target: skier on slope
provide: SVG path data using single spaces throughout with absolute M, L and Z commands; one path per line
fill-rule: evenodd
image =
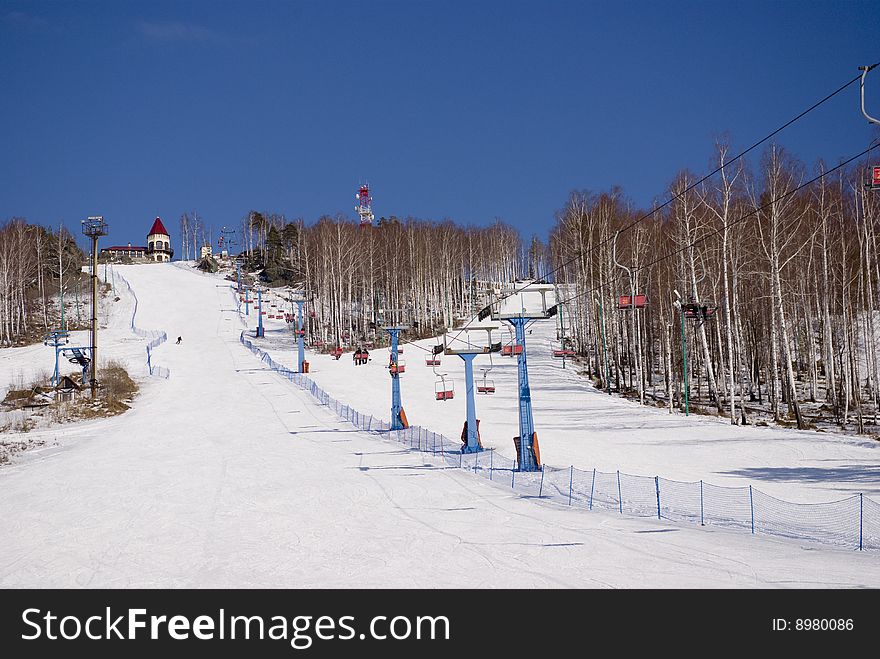
M 182 340 L 182 337 L 180 336 L 178 336 L 176 343 L 176 344 L 180 344 Z

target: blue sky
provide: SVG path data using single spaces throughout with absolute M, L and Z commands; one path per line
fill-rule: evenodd
M 880 60 L 876 2 L 765 2 L 429 2 L 425 0 L 361 2 L 0 2 L 0 221 L 19 215 L 38 222 L 73 226 L 88 215 L 103 214 L 111 226 L 110 243 L 140 242 L 157 214 L 175 235 L 180 213 L 195 209 L 212 226 L 236 225 L 251 207 L 315 221 L 322 213 L 354 215 L 354 192 L 362 180 L 373 185 L 375 215 L 413 216 L 481 225 L 500 217 L 529 234 L 546 235 L 571 190 L 622 187 L 635 206 L 648 207 L 681 168 L 706 172 L 715 138 L 727 132 L 735 147 L 745 147 L 857 74 L 857 66 Z M 874 134 L 858 112 L 858 87 L 854 86 L 782 134 L 778 141 L 811 166 L 819 156 L 831 163 L 864 149 Z M 869 100 L 880 115 L 880 72 L 869 78 Z

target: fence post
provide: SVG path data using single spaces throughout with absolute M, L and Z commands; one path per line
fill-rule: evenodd
M 862 551 L 863 549 L 863 494 L 861 493 L 859 494 L 860 508 L 860 518 L 859 541 L 859 550 Z
M 618 469 L 617 472 L 618 492 L 619 498 L 619 510 L 622 515 L 622 496 L 621 491 L 620 476 L 620 472 Z
M 459 467 L 462 468 L 463 458 L 463 452 L 460 452 L 460 463 Z
M 474 454 L 475 456 L 474 473 L 476 474 L 478 470 L 478 466 L 479 458 L 480 453 L 478 452 Z
M 751 531 L 753 535 L 755 533 L 754 520 L 754 513 L 753 498 L 752 487 L 753 486 L 749 485 L 749 496 L 750 500 L 751 518 Z
M 596 470 L 594 467 L 591 487 L 589 505 L 589 509 L 592 510 L 593 504 L 593 497 L 595 481 L 596 474 Z
M 703 482 L 704 481 L 700 480 L 700 498 L 701 520 L 701 525 L 703 526 L 705 525 L 704 518 L 704 510 L 703 487 Z
M 493 480 L 493 462 L 494 450 L 493 450 L 491 451 L 490 452 L 490 467 L 489 471 L 490 475 L 490 481 Z
M 541 479 L 539 489 L 539 498 L 541 498 L 543 489 L 544 475 L 544 466 L 542 463 L 541 470 Z
M 571 506 L 572 502 L 572 494 L 573 472 L 573 465 L 571 465 L 570 468 L 570 478 L 569 499 L 569 506 Z
M 514 468 L 512 468 L 511 473 L 512 471 L 511 487 L 514 488 L 515 479 L 515 475 L 516 469 Z
M 658 520 L 661 519 L 660 495 L 659 482 L 659 476 L 655 476 L 655 482 L 657 501 L 657 508 Z

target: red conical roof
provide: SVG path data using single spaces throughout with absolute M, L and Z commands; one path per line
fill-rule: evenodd
M 157 234 L 170 235 L 164 226 L 160 218 L 157 216 L 147 236 Z

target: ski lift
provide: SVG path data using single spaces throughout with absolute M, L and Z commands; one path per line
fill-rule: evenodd
M 488 374 L 492 367 L 482 369 L 483 373 L 482 382 L 477 384 L 477 392 L 484 394 L 494 394 L 496 390 L 494 380 L 488 378 Z
M 867 182 L 865 187 L 873 191 L 876 190 L 880 190 L 880 166 L 871 166 L 871 175 Z
M 646 295 L 637 295 L 634 296 L 630 295 L 621 295 L 618 299 L 618 309 L 623 310 L 640 309 L 645 307 L 647 303 L 646 300 Z
M 705 305 L 699 305 L 695 303 L 690 303 L 681 305 L 682 312 L 685 319 L 692 320 L 702 323 L 713 319 L 718 309 L 718 306 L 712 307 Z
M 511 356 L 518 355 L 522 354 L 522 348 L 523 348 L 521 344 L 515 344 L 511 343 L 503 346 L 501 352 L 502 356 Z
M 447 374 L 438 374 L 438 379 L 435 383 L 435 396 L 437 401 L 451 400 L 454 396 L 454 382 L 449 378 Z
M 489 366 L 481 369 L 483 373 L 482 382 L 477 382 L 477 393 L 486 394 L 494 394 L 496 390 L 494 380 L 487 378 L 494 366 L 492 355 L 493 352 L 500 352 L 502 348 L 501 342 L 495 343 L 496 344 L 491 343 L 491 335 L 490 333 Z
M 576 356 L 576 352 L 573 349 L 565 348 L 560 345 L 560 348 L 553 348 L 552 353 L 553 358 L 573 358 Z
M 431 351 L 425 358 L 425 363 L 427 367 L 435 367 L 441 364 L 440 355 L 443 351 L 445 347 L 441 344 L 437 345 L 433 346 Z
M 391 375 L 397 375 L 405 373 L 405 361 L 401 360 L 396 361 L 398 362 L 390 361 L 388 368 Z

